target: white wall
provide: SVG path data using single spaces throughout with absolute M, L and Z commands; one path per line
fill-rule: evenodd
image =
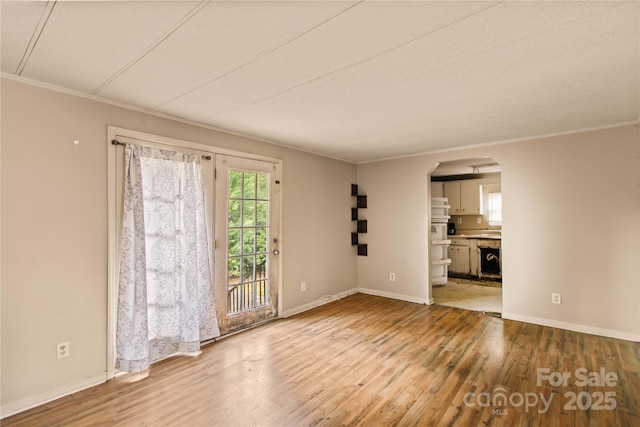
M 282 271 L 284 312 L 311 305 L 321 296 L 346 292 L 356 287 L 356 254 L 350 244 L 351 218 L 350 184 L 357 178 L 355 165 L 148 115 L 142 113 L 9 80 L 2 78 L 2 214 L 1 364 L 2 376 L 2 415 L 104 380 L 106 370 L 107 294 L 107 126 L 111 125 L 168 137 L 277 158 L 283 161 L 282 189 L 283 201 Z M 70 341 L 70 358 L 56 360 L 56 343 Z M 307 292 L 299 292 L 300 281 L 307 281 Z
M 490 156 L 502 166 L 503 222 L 503 309 L 505 317 L 640 341 L 640 138 L 637 125 L 539 139 L 360 165 L 358 169 L 358 184 L 368 196 L 368 258 L 358 257 L 358 287 L 382 294 L 394 294 L 416 302 L 430 299 L 428 283 L 427 200 L 429 173 L 439 162 L 473 157 Z M 562 293 L 563 305 L 551 305 L 551 292 Z M 389 272 L 396 273 L 396 282 L 388 282 Z

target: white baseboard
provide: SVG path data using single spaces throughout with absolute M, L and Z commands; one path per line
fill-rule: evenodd
M 640 334 L 619 331 L 578 324 L 528 316 L 502 312 L 502 318 L 505 319 L 519 321 L 534 324 L 562 329 L 577 332 L 601 336 L 636 342 L 640 342 Z
M 279 317 L 284 318 L 292 316 L 342 298 L 358 293 L 366 294 L 400 300 L 415 303 L 430 305 L 434 303 L 433 298 L 424 299 L 393 293 L 364 288 L 355 288 L 333 295 L 328 295 L 310 303 L 282 312 Z
M 517 321 L 562 329 L 577 332 L 619 339 L 635 342 L 640 342 L 640 334 L 619 331 L 554 320 L 503 312 L 501 317 L 504 319 Z M 288 310 L 281 314 L 283 318 L 298 314 L 311 309 L 347 296 L 357 293 L 361 293 L 421 304 L 432 305 L 434 302 L 433 298 L 422 298 L 366 288 L 356 288 L 334 295 Z
M 0 412 L 0 419 L 8 417 L 35 407 L 80 391 L 106 382 L 107 376 L 106 371 L 104 371 L 83 379 L 57 387 L 51 390 L 21 399 L 2 405 Z
M 365 288 L 357 288 L 356 291 L 360 293 L 383 297 L 405 301 L 414 303 L 430 305 L 434 303 L 432 298 L 421 298 L 394 293 Z
M 337 294 L 324 296 L 313 302 L 284 311 L 278 316 L 281 318 L 286 318 L 309 310 L 320 306 L 354 294 L 359 291 L 356 289 L 352 289 Z

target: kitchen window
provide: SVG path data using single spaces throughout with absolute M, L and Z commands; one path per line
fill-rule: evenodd
M 488 194 L 488 220 L 490 226 L 502 226 L 502 203 L 501 192 L 492 192 Z

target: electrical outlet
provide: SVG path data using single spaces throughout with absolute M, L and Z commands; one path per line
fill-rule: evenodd
M 394 282 L 395 282 L 396 278 L 396 277 L 395 273 L 389 273 L 389 281 Z
M 552 293 L 552 303 L 555 304 L 561 304 L 562 302 L 562 297 L 560 293 Z
M 477 224 L 481 224 L 482 220 L 481 216 L 480 218 L 479 216 L 476 220 Z
M 69 347 L 69 342 L 63 342 L 65 343 L 61 343 L 57 344 L 57 359 L 65 358 L 69 356 L 70 352 Z
M 301 282 L 300 289 L 301 292 L 305 292 L 306 290 L 307 285 L 306 282 Z
M 457 218 L 457 222 L 458 224 L 462 224 L 462 218 L 460 217 L 461 218 Z

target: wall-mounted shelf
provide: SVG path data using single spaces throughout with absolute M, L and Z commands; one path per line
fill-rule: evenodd
M 358 256 L 368 256 L 368 245 L 365 243 L 360 243 L 359 238 L 359 234 L 367 233 L 367 219 L 360 219 L 359 214 L 359 209 L 363 209 L 367 208 L 367 196 L 358 194 L 358 186 L 355 184 L 351 184 L 351 196 L 356 197 L 356 207 L 351 208 L 351 220 L 356 222 L 356 232 L 351 232 L 351 242 L 352 246 L 357 246 L 357 252 Z
M 431 281 L 432 285 L 443 285 L 447 283 L 448 277 L 448 267 L 451 263 L 448 254 L 448 246 L 452 243 L 447 234 L 447 223 L 450 217 L 449 212 L 450 207 L 446 198 L 439 198 L 433 197 L 431 200 L 431 222 L 430 226 L 431 254 Z
M 359 244 L 357 250 L 358 256 L 368 256 L 368 245 L 366 244 Z
M 367 256 L 368 254 L 368 248 L 367 244 L 365 244 L 359 243 L 358 233 L 352 231 L 351 236 L 351 242 L 352 246 L 357 246 L 357 254 L 360 256 Z

